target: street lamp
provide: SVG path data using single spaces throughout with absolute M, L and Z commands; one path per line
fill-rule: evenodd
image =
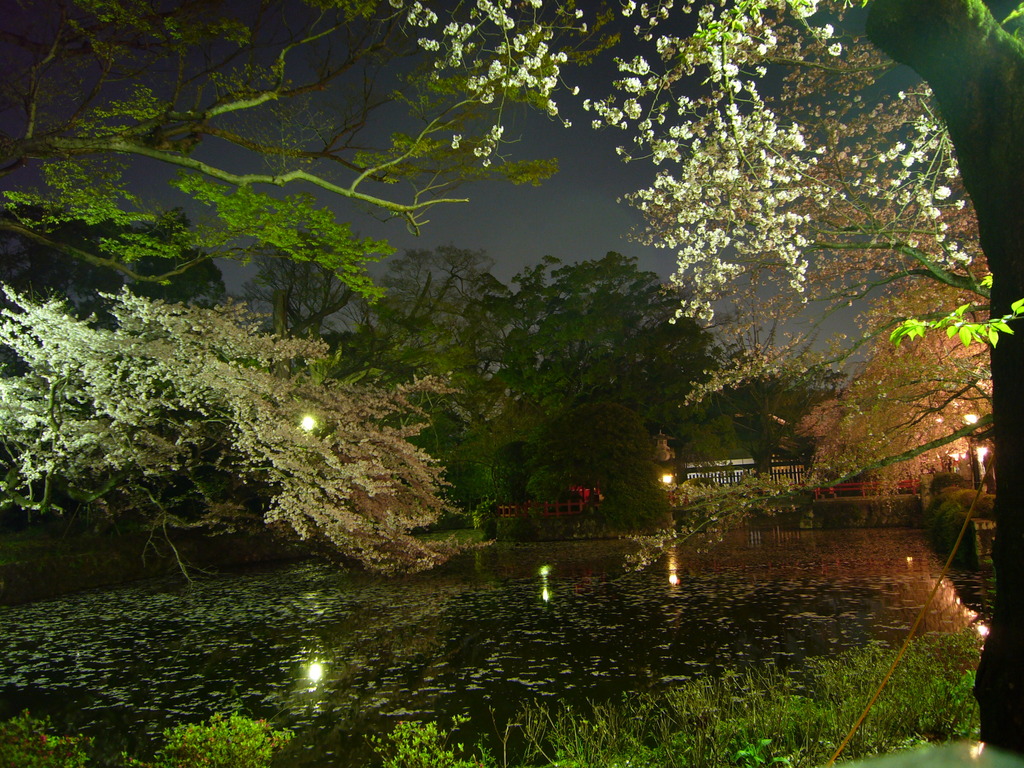
M 980 450 L 975 445 L 975 439 L 973 435 L 967 435 L 968 451 L 970 462 L 972 477 L 972 487 L 976 489 L 980 486 L 981 475 L 979 467 L 979 454 Z M 979 418 L 976 414 L 966 414 L 964 417 L 965 422 L 970 425 L 974 425 L 978 422 Z

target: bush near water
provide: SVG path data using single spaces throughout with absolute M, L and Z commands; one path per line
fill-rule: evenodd
M 924 523 L 931 545 L 940 556 L 946 557 L 952 552 L 969 511 L 977 496 L 973 517 L 981 519 L 992 519 L 995 499 L 994 495 L 983 492 L 979 496 L 976 490 L 969 487 L 970 483 L 961 475 L 953 473 L 939 473 L 934 476 L 931 486 L 932 499 L 924 513 Z M 972 526 L 957 552 L 954 563 L 974 569 L 979 565 Z

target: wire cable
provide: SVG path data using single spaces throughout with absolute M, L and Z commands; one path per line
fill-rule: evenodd
M 827 763 L 823 768 L 830 768 L 842 753 L 866 719 L 869 713 L 889 681 L 892 675 L 907 651 L 910 643 L 923 620 L 931 603 L 941 584 L 947 575 L 958 550 L 966 534 L 977 503 L 985 486 L 992 465 L 991 461 L 986 468 L 984 475 L 966 516 L 958 537 L 948 558 L 932 590 L 917 617 L 900 649 L 878 687 L 858 719 Z

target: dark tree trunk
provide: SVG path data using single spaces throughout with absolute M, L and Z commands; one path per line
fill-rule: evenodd
M 933 89 L 954 144 L 964 181 L 977 211 L 982 246 L 993 276 L 992 306 L 994 315 L 1008 314 L 1010 303 L 1024 296 L 1024 45 L 1001 28 L 982 0 L 874 0 L 869 18 L 868 33 L 874 43 L 895 59 L 912 67 Z M 998 592 L 992 622 L 979 667 L 975 693 L 981 707 L 981 740 L 1024 754 L 1024 328 L 1019 328 L 1014 336 L 1003 336 L 992 353 L 995 476 L 999 478 L 996 506 L 997 532 L 994 556 Z

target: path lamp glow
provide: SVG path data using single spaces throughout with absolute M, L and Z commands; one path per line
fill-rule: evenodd
M 317 425 L 316 421 L 314 417 L 310 415 L 304 415 L 300 423 L 301 429 L 307 432 L 311 432 Z
M 979 454 L 975 444 L 975 439 L 972 435 L 968 435 L 968 451 L 972 476 L 972 488 L 979 488 L 981 476 L 979 465 Z M 970 425 L 975 425 L 979 418 L 976 414 L 966 414 L 964 417 L 965 422 Z

